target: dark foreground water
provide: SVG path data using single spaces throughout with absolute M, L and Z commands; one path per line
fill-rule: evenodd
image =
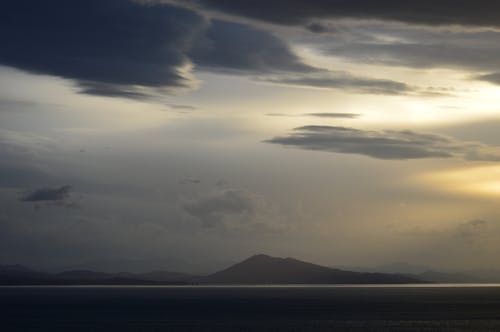
M 389 287 L 303 287 L 193 287 L 0 287 L 0 331 L 66 331 L 70 332 L 87 331 L 309 331 L 500 331 L 500 287 Z

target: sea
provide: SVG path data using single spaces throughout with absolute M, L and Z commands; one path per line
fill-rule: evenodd
M 0 331 L 48 331 L 52 332 L 107 331 L 260 331 L 487 331 L 500 331 L 500 284 L 420 284 L 414 285 L 338 285 L 236 286 L 12 286 L 0 287 Z

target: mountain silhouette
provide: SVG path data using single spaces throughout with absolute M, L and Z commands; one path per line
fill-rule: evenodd
M 251 257 L 241 262 L 208 276 L 200 278 L 200 283 L 219 284 L 373 284 L 396 283 L 419 283 L 424 282 L 420 279 L 397 274 L 354 272 L 331 268 L 291 258 L 280 258 L 259 254 Z
M 241 262 L 222 270 L 206 276 L 195 276 L 182 273 L 166 271 L 157 271 L 146 273 L 130 273 L 126 272 L 114 273 L 108 273 L 85 270 L 73 270 L 52 274 L 35 271 L 18 265 L 0 266 L 0 284 L 12 284 L 89 285 L 124 285 L 199 284 L 390 284 L 421 283 L 426 281 L 417 277 L 400 274 L 356 272 L 327 267 L 291 258 L 281 258 L 260 254 L 251 257 Z

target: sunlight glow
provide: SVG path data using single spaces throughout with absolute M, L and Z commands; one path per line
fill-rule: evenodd
M 480 166 L 469 168 L 465 168 L 450 170 L 444 170 L 428 173 L 418 178 L 419 180 L 423 180 L 431 185 L 433 189 L 441 191 L 452 191 L 457 193 L 461 193 L 475 195 L 495 195 L 493 196 L 500 195 L 500 166 L 496 165 L 489 166 Z

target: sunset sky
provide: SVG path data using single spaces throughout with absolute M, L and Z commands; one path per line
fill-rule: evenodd
M 2 1 L 0 14 L 0 264 L 20 264 L 46 270 L 85 268 L 109 271 L 166 269 L 190 272 L 209 272 L 257 253 L 294 257 L 330 266 L 376 266 L 400 261 L 447 269 L 499 268 L 500 228 L 500 2 L 491 0 L 462 1 L 450 0 L 395 1 L 389 0 L 255 0 L 251 1 L 211 0 L 160 1 L 96 0 Z

